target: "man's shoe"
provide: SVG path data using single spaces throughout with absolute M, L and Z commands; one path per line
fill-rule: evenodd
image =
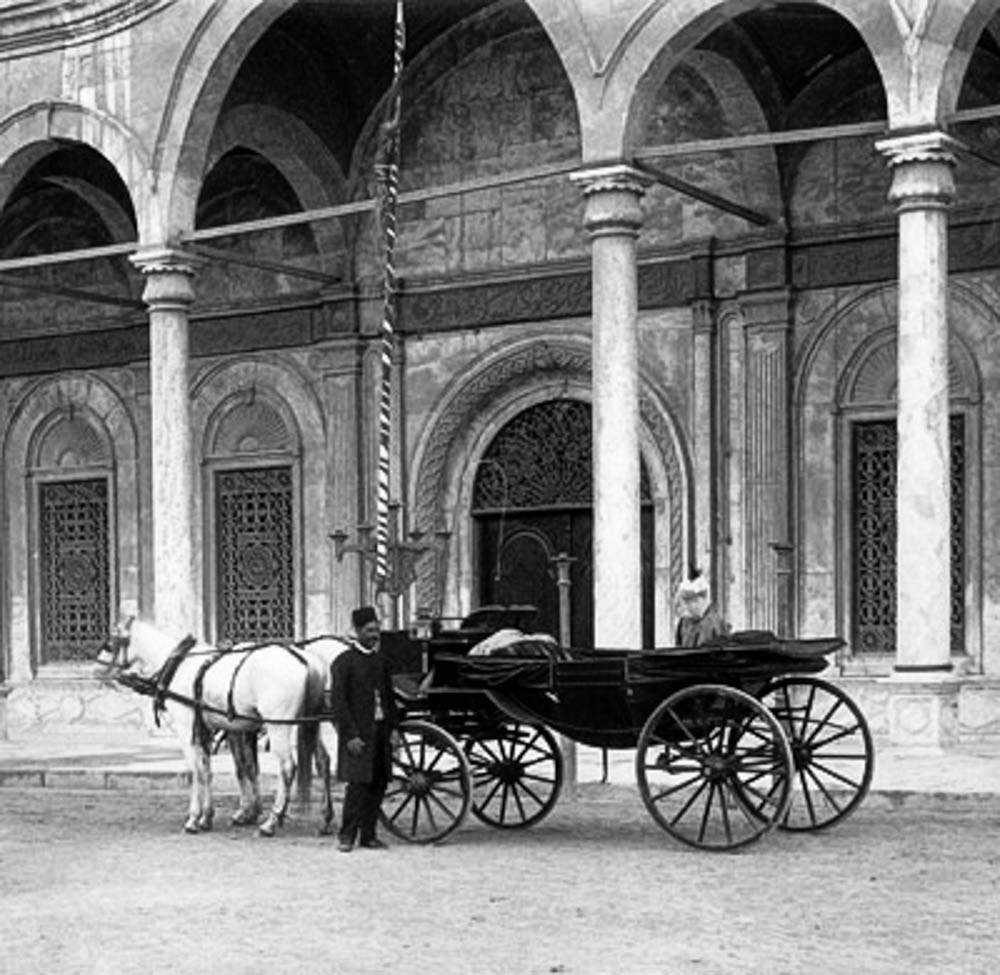
M 377 838 L 372 838 L 372 839 L 359 842 L 359 846 L 366 849 L 370 849 L 383 850 L 388 848 L 384 842 Z
M 338 845 L 338 851 L 343 853 L 347 853 L 352 852 L 353 848 L 353 843 L 342 841 Z

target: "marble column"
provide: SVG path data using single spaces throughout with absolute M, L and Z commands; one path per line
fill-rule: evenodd
M 179 637 L 189 633 L 200 637 L 202 626 L 201 600 L 195 584 L 194 547 L 196 536 L 194 518 L 195 463 L 192 448 L 189 379 L 189 311 L 194 298 L 193 279 L 196 266 L 185 252 L 161 247 L 138 252 L 132 259 L 146 279 L 142 298 L 149 308 L 152 518 L 154 619 L 160 628 Z
M 696 565 L 709 581 L 716 601 L 719 587 L 714 554 L 716 510 L 714 492 L 715 475 L 714 454 L 715 428 L 713 403 L 715 395 L 715 310 L 712 300 L 701 299 L 693 302 L 691 309 L 693 332 L 693 398 L 691 416 L 694 489 L 694 549 Z
M 746 546 L 744 563 L 747 623 L 750 628 L 777 631 L 781 628 L 779 588 L 783 583 L 774 546 L 786 544 L 789 539 L 790 430 L 789 409 L 790 312 L 788 291 L 782 289 L 778 291 L 749 294 L 739 299 L 745 322 L 745 417 L 744 518 Z
M 592 255 L 593 413 L 593 514 L 594 641 L 598 648 L 639 648 L 642 644 L 640 533 L 640 490 L 637 239 L 642 222 L 641 198 L 650 180 L 625 164 L 613 164 L 576 172 L 570 177 L 581 185 L 585 198 L 585 226 L 591 240 Z
M 950 512 L 948 314 L 948 210 L 955 196 L 953 140 L 941 132 L 930 131 L 880 140 L 875 147 L 887 156 L 893 175 L 888 197 L 898 212 L 898 405 L 896 621 L 896 678 L 909 683 L 906 694 L 894 693 L 889 715 L 890 735 L 898 743 L 945 743 L 954 737 L 954 688 L 942 680 L 950 670 Z

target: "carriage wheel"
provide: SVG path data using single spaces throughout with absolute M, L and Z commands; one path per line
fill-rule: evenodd
M 874 766 L 872 737 L 863 713 L 844 691 L 823 679 L 805 676 L 781 678 L 767 685 L 759 699 L 780 722 L 791 745 L 794 769 L 789 809 L 779 827 L 787 830 L 802 831 L 823 829 L 843 820 L 859 806 L 869 790 Z
M 469 767 L 462 749 L 454 738 L 438 726 L 422 720 L 403 720 L 398 727 L 402 744 L 394 748 L 389 783 L 380 811 L 381 823 L 396 836 L 410 843 L 430 843 L 442 840 L 461 825 L 469 809 L 472 791 Z
M 781 725 L 769 710 L 747 693 L 722 685 L 698 685 L 676 692 L 659 705 L 644 725 L 637 744 L 636 761 L 637 782 L 646 808 L 659 825 L 678 840 L 695 847 L 712 850 L 733 850 L 758 840 L 785 816 L 793 756 Z
M 563 758 L 556 739 L 546 727 L 514 722 L 477 733 L 465 742 L 465 751 L 472 773 L 473 795 L 472 813 L 481 821 L 491 826 L 508 829 L 529 827 L 542 820 L 553 809 L 559 794 L 563 777 Z

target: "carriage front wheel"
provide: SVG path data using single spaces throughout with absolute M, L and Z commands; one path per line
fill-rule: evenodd
M 809 676 L 779 678 L 766 686 L 759 697 L 761 701 L 781 723 L 791 744 L 794 767 L 789 808 L 779 827 L 791 831 L 820 830 L 841 821 L 853 812 L 867 795 L 873 774 L 874 752 L 872 737 L 863 713 L 843 690 L 823 679 Z
M 413 843 L 428 843 L 441 841 L 461 825 L 470 807 L 472 791 L 470 770 L 465 755 L 455 738 L 433 723 L 415 719 L 401 721 L 398 730 L 401 743 L 394 747 L 389 782 L 380 811 L 381 823 L 394 835 L 405 841 Z
M 705 684 L 685 688 L 668 697 L 654 711 L 641 730 L 636 753 L 636 774 L 642 800 L 654 820 L 676 839 L 694 847 L 711 850 L 733 850 L 756 841 L 783 819 L 788 805 L 793 758 L 789 743 L 778 719 L 751 695 L 724 685 Z
M 475 732 L 465 740 L 465 751 L 471 768 L 473 785 L 472 814 L 490 826 L 507 829 L 528 827 L 541 821 L 552 810 L 557 800 L 563 779 L 563 763 L 561 751 L 555 738 L 545 727 L 518 722 L 511 722 Z

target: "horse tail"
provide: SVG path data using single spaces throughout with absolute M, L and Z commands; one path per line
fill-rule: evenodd
M 304 809 L 308 809 L 311 802 L 313 763 L 319 737 L 319 721 L 307 718 L 307 719 L 297 725 L 297 733 L 296 784 L 299 804 Z

